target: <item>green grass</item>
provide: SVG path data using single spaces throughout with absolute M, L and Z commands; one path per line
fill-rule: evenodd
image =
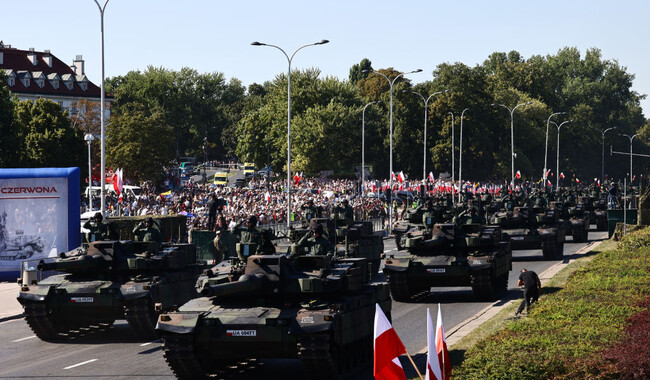
M 494 318 L 450 348 L 453 362 L 457 363 L 453 372 L 453 379 L 564 379 L 587 378 L 616 378 L 612 373 L 601 369 L 612 365 L 601 359 L 600 353 L 619 340 L 627 318 L 641 311 L 638 303 L 650 296 L 650 229 L 645 229 L 626 236 L 619 245 L 609 241 L 602 244 L 597 251 L 566 267 L 544 286 L 554 292 L 542 296 L 530 316 L 516 321 L 508 320 L 516 308 L 514 304 L 506 308 Z

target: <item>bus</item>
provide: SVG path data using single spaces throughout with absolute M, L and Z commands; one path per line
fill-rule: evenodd
M 213 184 L 215 185 L 222 186 L 226 186 L 228 183 L 228 174 L 223 172 L 218 172 L 214 174 Z
M 253 176 L 255 172 L 255 164 L 253 163 L 244 163 L 244 175 L 247 176 Z

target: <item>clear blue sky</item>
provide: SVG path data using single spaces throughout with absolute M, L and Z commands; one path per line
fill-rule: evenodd
M 366 58 L 371 59 L 374 69 L 392 67 L 402 72 L 420 68 L 424 71 L 409 77 L 416 83 L 432 79 L 432 70 L 442 62 L 461 62 L 471 66 L 481 63 L 493 52 L 516 50 L 525 56 L 554 54 L 564 46 L 577 47 L 583 55 L 588 48 L 600 48 L 604 59 L 615 59 L 636 77 L 632 88 L 641 94 L 650 94 L 650 47 L 647 21 L 650 14 L 650 0 L 590 0 L 492 1 L 474 0 L 441 2 L 432 0 L 410 1 L 287 1 L 109 0 L 105 16 L 105 33 L 106 77 L 122 75 L 132 70 L 143 70 L 150 65 L 177 70 L 185 66 L 204 72 L 223 72 L 228 79 L 236 77 L 245 85 L 264 82 L 287 70 L 286 58 L 277 50 L 266 47 L 254 47 L 249 44 L 255 40 L 281 46 L 289 54 L 302 45 L 324 39 L 331 40 L 327 45 L 306 48 L 296 54 L 291 67 L 301 69 L 316 67 L 325 75 L 346 79 L 351 66 Z M 86 73 L 93 82 L 100 83 L 100 23 L 99 12 L 93 0 L 24 0 L 5 5 L 0 30 L 0 39 L 19 49 L 51 50 L 54 55 L 69 64 L 80 53 L 86 61 Z M 647 118 L 650 98 L 641 101 Z

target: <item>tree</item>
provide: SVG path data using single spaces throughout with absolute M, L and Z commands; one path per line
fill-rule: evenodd
M 19 154 L 21 142 L 19 138 L 18 129 L 14 124 L 14 112 L 15 104 L 11 96 L 7 83 L 7 79 L 4 71 L 0 70 L 0 134 L 3 138 L 0 138 L 0 167 L 14 167 L 19 165 Z
M 349 71 L 349 82 L 355 85 L 361 80 L 366 78 L 370 74 L 362 72 L 365 70 L 372 71 L 372 65 L 371 61 L 366 58 L 363 58 L 360 63 L 352 66 Z
M 67 112 L 62 109 L 60 105 L 50 100 L 42 98 L 35 101 L 20 101 L 16 108 L 16 121 L 19 129 L 20 137 L 23 141 L 21 164 L 26 167 L 84 167 L 86 157 L 82 132 L 71 127 Z

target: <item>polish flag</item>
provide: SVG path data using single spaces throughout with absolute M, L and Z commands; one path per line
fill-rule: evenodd
M 436 342 L 437 342 L 436 335 L 436 330 L 434 330 L 431 315 L 428 307 L 427 309 L 427 344 L 428 352 L 427 357 L 426 380 L 442 380 L 442 374 L 440 364 L 437 353 Z
M 521 174 L 519 170 L 516 172 L 515 178 L 516 176 L 516 179 L 520 179 L 521 178 Z
M 394 172 L 391 172 L 391 177 L 392 181 L 396 181 L 396 176 Z
M 433 174 L 431 171 L 428 176 L 429 183 L 430 182 L 434 182 L 435 179 Z
M 265 200 L 268 202 L 272 201 L 271 200 L 271 196 L 269 192 L 267 191 L 265 194 Z
M 559 176 L 560 176 L 560 179 L 564 179 L 565 177 L 562 171 Z
M 549 168 L 545 174 L 546 177 L 548 177 L 551 172 L 551 168 L 550 170 Z
M 552 186 L 552 185 L 551 181 L 548 181 L 547 179 L 547 184 L 548 186 Z
M 121 201 L 122 200 L 123 180 L 123 169 L 119 168 L 115 172 L 113 180 L 113 187 L 116 192 L 119 196 L 119 200 Z
M 378 304 L 376 304 L 376 310 L 374 324 L 374 364 L 373 375 L 376 380 L 406 380 L 406 376 L 399 360 L 399 356 L 406 353 L 405 347 Z
M 401 183 L 403 183 L 405 181 L 405 177 L 402 171 L 401 170 L 397 177 L 397 181 Z
M 451 365 L 448 352 L 442 320 L 440 304 L 438 304 L 438 311 L 436 327 L 436 348 L 438 355 L 439 361 L 439 365 L 441 369 L 442 376 L 442 380 L 449 380 L 451 377 Z

